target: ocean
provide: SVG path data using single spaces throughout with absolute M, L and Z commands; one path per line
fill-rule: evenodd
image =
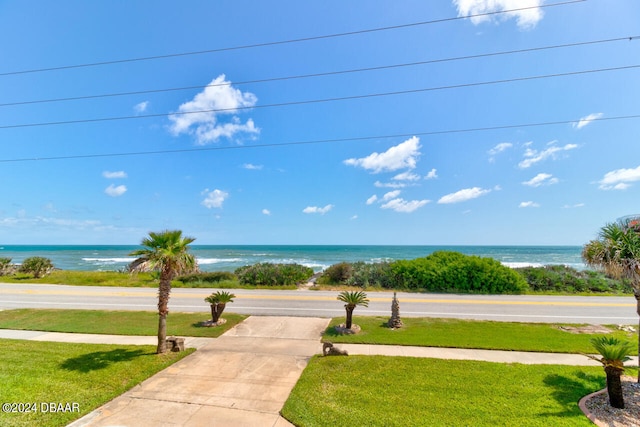
M 351 262 L 361 261 L 368 262 L 388 261 L 423 257 L 437 250 L 449 250 L 484 257 L 491 257 L 510 267 L 537 266 L 560 264 L 580 269 L 585 268 L 580 256 L 582 247 L 578 246 L 400 246 L 278 245 L 240 246 L 230 245 L 193 245 L 190 252 L 196 255 L 201 271 L 233 271 L 239 267 L 263 262 L 276 263 L 298 263 L 312 268 L 317 272 L 342 261 Z M 128 255 L 140 246 L 90 246 L 0 245 L 0 258 L 11 258 L 13 263 L 18 264 L 27 257 L 40 256 L 51 259 L 55 267 L 64 270 L 97 271 L 117 271 L 125 269 L 135 257 Z

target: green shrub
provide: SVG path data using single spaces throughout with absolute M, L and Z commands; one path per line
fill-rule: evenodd
M 398 286 L 409 289 L 433 292 L 468 293 L 501 294 L 519 294 L 527 290 L 527 282 L 517 272 L 503 265 L 495 259 L 475 256 L 468 256 L 457 252 L 443 251 L 437 251 L 426 257 L 408 261 L 402 260 L 391 263 L 390 268 Z
M 14 272 L 14 267 L 11 263 L 12 259 L 10 258 L 6 258 L 2 257 L 4 258 L 0 258 L 0 276 L 11 274 Z
M 25 259 L 20 266 L 19 271 L 23 273 L 30 274 L 35 278 L 39 278 L 43 277 L 47 275 L 53 271 L 54 267 L 52 261 L 47 258 L 35 256 L 36 257 L 30 257 Z
M 323 272 L 319 279 L 319 283 L 328 284 L 345 284 L 351 277 L 353 273 L 353 269 L 351 264 L 346 262 L 342 262 L 340 263 L 332 265 L 325 270 Z
M 180 281 L 185 284 L 200 283 L 218 283 L 224 281 L 234 280 L 236 277 L 233 273 L 224 271 L 220 271 L 216 272 L 202 272 L 198 273 L 179 276 L 176 280 Z
M 601 293 L 605 292 L 624 293 L 633 293 L 633 288 L 628 280 L 617 280 L 608 278 L 602 273 L 590 270 L 580 271 L 568 266 L 560 265 L 550 265 L 542 267 L 527 267 L 515 269 L 528 283 L 530 289 L 535 292 L 583 293 Z
M 297 284 L 306 281 L 314 275 L 313 269 L 297 264 L 284 264 L 261 263 L 242 267 L 236 269 L 235 274 L 242 285 L 265 286 L 288 286 Z

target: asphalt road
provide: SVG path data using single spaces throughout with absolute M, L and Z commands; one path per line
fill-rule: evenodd
M 528 322 L 608 324 L 637 324 L 636 302 L 633 297 L 526 296 L 467 295 L 398 293 L 401 317 L 429 317 Z M 97 309 L 120 310 L 155 310 L 157 303 L 157 290 L 152 288 L 127 288 L 0 283 L 0 309 L 29 308 Z M 237 297 L 233 303 L 227 305 L 226 311 L 244 314 L 261 315 L 279 315 L 309 317 L 335 317 L 344 315 L 343 303 L 336 299 L 338 292 L 305 290 L 283 291 L 253 290 L 231 290 Z M 185 289 L 177 288 L 172 290 L 169 308 L 175 312 L 209 312 L 209 305 L 203 300 L 216 289 Z M 390 316 L 392 292 L 368 292 L 369 307 L 358 307 L 354 315 Z

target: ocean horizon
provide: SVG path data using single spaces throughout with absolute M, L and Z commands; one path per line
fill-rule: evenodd
M 319 272 L 334 264 L 341 262 L 377 262 L 424 257 L 438 250 L 456 251 L 468 255 L 494 258 L 505 265 L 513 268 L 528 266 L 563 265 L 579 269 L 585 269 L 581 256 L 582 246 L 489 246 L 433 245 L 412 246 L 398 245 L 190 245 L 191 253 L 195 256 L 202 271 L 233 271 L 239 267 L 265 262 L 272 263 L 295 263 L 307 266 Z M 20 264 L 26 257 L 41 256 L 51 259 L 56 268 L 64 270 L 95 271 L 122 271 L 136 258 L 128 254 L 141 247 L 138 245 L 0 245 L 0 258 L 10 258 L 14 264 Z

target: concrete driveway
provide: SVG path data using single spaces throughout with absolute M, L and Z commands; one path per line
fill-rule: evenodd
M 283 317 L 266 317 L 252 316 L 214 341 L 202 347 L 193 354 L 155 375 L 139 385 L 70 425 L 74 427 L 87 426 L 162 426 L 292 426 L 286 420 L 280 417 L 279 412 L 312 355 L 321 353 L 320 338 L 330 319 L 321 318 Z

